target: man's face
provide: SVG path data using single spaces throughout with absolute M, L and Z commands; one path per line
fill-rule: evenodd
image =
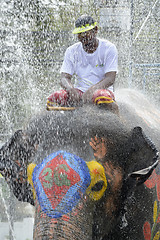
M 91 29 L 91 30 L 81 33 L 78 33 L 78 39 L 82 44 L 87 45 L 91 44 L 94 40 L 96 36 L 96 33 L 95 29 Z

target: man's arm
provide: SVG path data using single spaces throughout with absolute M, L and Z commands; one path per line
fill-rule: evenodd
M 67 91 L 69 91 L 72 87 L 73 89 L 73 86 L 71 82 L 72 75 L 71 75 L 67 73 L 62 72 L 61 75 L 61 83 L 60 83 L 63 88 Z
M 75 103 L 80 101 L 80 96 L 74 87 L 71 82 L 72 75 L 71 75 L 67 73 L 62 72 L 61 75 L 61 83 L 60 83 L 63 88 L 68 92 L 70 96 L 70 100 L 74 102 L 75 102 Z
M 92 100 L 92 97 L 95 90 L 102 89 L 106 89 L 114 84 L 116 76 L 116 72 L 114 71 L 115 72 L 110 72 L 106 73 L 104 78 L 99 82 L 96 84 L 92 86 L 83 94 L 82 98 L 84 103 L 89 102 L 93 101 Z

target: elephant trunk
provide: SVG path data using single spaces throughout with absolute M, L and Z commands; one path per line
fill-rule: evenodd
M 91 240 L 92 238 L 92 225 L 93 221 L 92 214 L 93 210 L 91 206 L 89 206 L 85 203 L 80 202 L 71 212 L 59 218 L 52 218 L 52 219 L 45 214 L 41 211 L 39 205 L 37 209 L 37 205 L 36 207 L 35 225 L 34 227 L 34 240 L 52 239 L 61 240 Z

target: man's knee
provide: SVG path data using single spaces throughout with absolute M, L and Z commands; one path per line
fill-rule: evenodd
M 60 91 L 53 92 L 47 99 L 47 105 L 50 106 L 58 105 L 65 106 L 67 103 L 68 99 L 68 95 L 67 91 L 63 90 L 58 90 Z
M 103 104 L 107 104 L 112 103 L 116 100 L 115 99 L 113 92 L 109 91 L 111 90 L 105 89 L 100 89 L 96 90 L 93 94 L 93 98 L 92 99 L 94 103 L 94 104 L 98 105 Z
M 92 100 L 94 101 L 92 102 L 102 108 L 106 108 L 105 109 L 117 114 L 119 113 L 118 106 L 115 100 L 115 98 L 114 93 L 107 89 L 99 89 L 94 92 Z

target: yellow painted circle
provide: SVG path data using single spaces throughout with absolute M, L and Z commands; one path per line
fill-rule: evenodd
M 102 197 L 104 193 L 107 188 L 107 182 L 104 169 L 103 166 L 99 163 L 95 161 L 90 161 L 92 162 L 87 162 L 87 165 L 89 169 L 91 178 L 91 182 L 89 186 L 86 191 L 87 195 L 89 195 L 89 196 L 92 200 L 96 201 L 102 198 Z M 101 190 L 97 191 L 93 191 L 92 189 L 99 181 L 103 181 L 103 186 Z

